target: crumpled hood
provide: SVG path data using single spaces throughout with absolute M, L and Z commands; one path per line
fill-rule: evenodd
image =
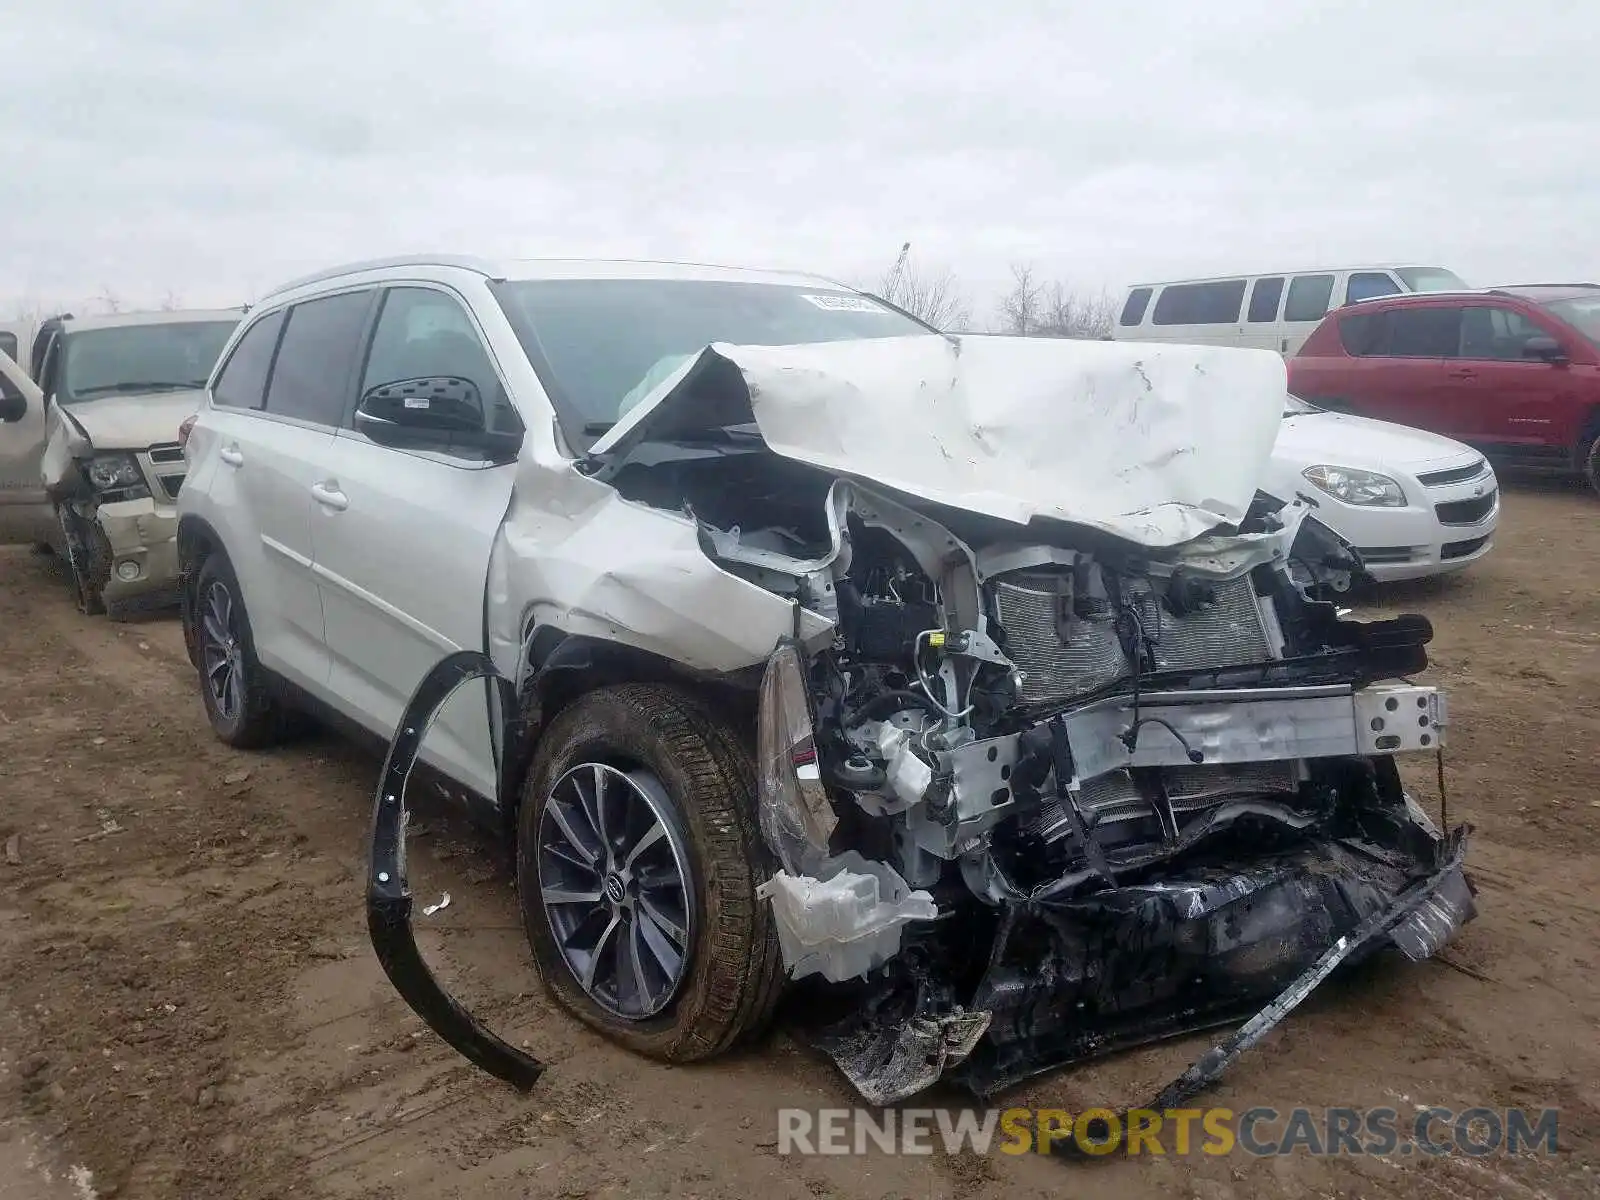
M 1046 518 L 1082 524 L 1149 547 L 1173 546 L 1243 517 L 1266 471 L 1286 396 L 1286 366 L 1275 352 L 1233 348 L 992 336 L 957 338 L 930 335 L 775 347 L 714 344 L 689 360 L 653 389 L 590 450 L 596 458 L 623 455 L 641 441 L 682 436 L 752 420 L 774 453 L 945 505 L 1017 523 Z
M 1381 472 L 1388 468 L 1419 468 L 1482 457 L 1468 446 L 1439 434 L 1360 416 L 1330 412 L 1314 412 L 1285 417 L 1276 445 L 1278 454 L 1304 464 L 1320 463 Z
M 204 390 L 183 390 L 110 396 L 54 407 L 82 428 L 96 450 L 142 450 L 156 444 L 177 442 L 179 425 L 203 406 L 205 397 Z

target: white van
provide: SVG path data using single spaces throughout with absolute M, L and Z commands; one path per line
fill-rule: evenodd
M 1360 266 L 1133 285 L 1129 289 L 1111 336 L 1115 340 L 1211 344 L 1274 349 L 1287 357 L 1294 354 L 1330 309 L 1365 299 L 1398 293 L 1468 290 L 1467 284 L 1451 271 L 1435 267 L 1397 266 Z

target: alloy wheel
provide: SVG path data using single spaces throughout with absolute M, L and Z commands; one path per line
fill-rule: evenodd
M 200 608 L 200 636 L 202 667 L 206 685 L 217 714 L 225 721 L 236 721 L 244 711 L 243 655 L 238 636 L 233 597 L 221 580 L 212 580 L 206 590 Z
M 623 771 L 602 763 L 582 763 L 568 770 L 554 785 L 541 815 L 538 843 L 538 879 L 541 904 L 564 961 L 587 996 L 607 1012 L 629 1020 L 644 1019 L 662 1011 L 677 993 L 686 975 L 695 929 L 694 896 L 687 854 L 671 805 L 659 780 L 646 770 Z

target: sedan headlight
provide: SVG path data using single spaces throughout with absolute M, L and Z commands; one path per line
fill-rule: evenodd
M 124 492 L 135 491 L 145 495 L 149 492 L 146 481 L 132 454 L 98 454 L 89 463 L 86 469 L 87 477 L 96 490 L 103 492 Z
M 1303 470 L 1303 477 L 1322 491 L 1346 503 L 1359 506 L 1402 507 L 1406 506 L 1406 497 L 1399 484 L 1387 476 L 1363 470 L 1332 465 L 1318 464 Z

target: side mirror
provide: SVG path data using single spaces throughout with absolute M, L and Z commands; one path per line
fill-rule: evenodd
M 355 428 L 376 443 L 401 448 L 475 450 L 494 461 L 513 460 L 521 447 L 523 433 L 489 431 L 480 392 L 475 383 L 462 377 L 440 376 L 402 380 L 373 387 L 363 394 L 355 414 Z
M 13 423 L 20 421 L 26 416 L 28 409 L 26 398 L 11 387 L 0 385 L 0 422 Z
M 1568 354 L 1557 340 L 1548 336 L 1533 336 L 1524 340 L 1522 348 L 1523 359 L 1541 361 L 1554 365 L 1564 365 L 1570 361 Z

